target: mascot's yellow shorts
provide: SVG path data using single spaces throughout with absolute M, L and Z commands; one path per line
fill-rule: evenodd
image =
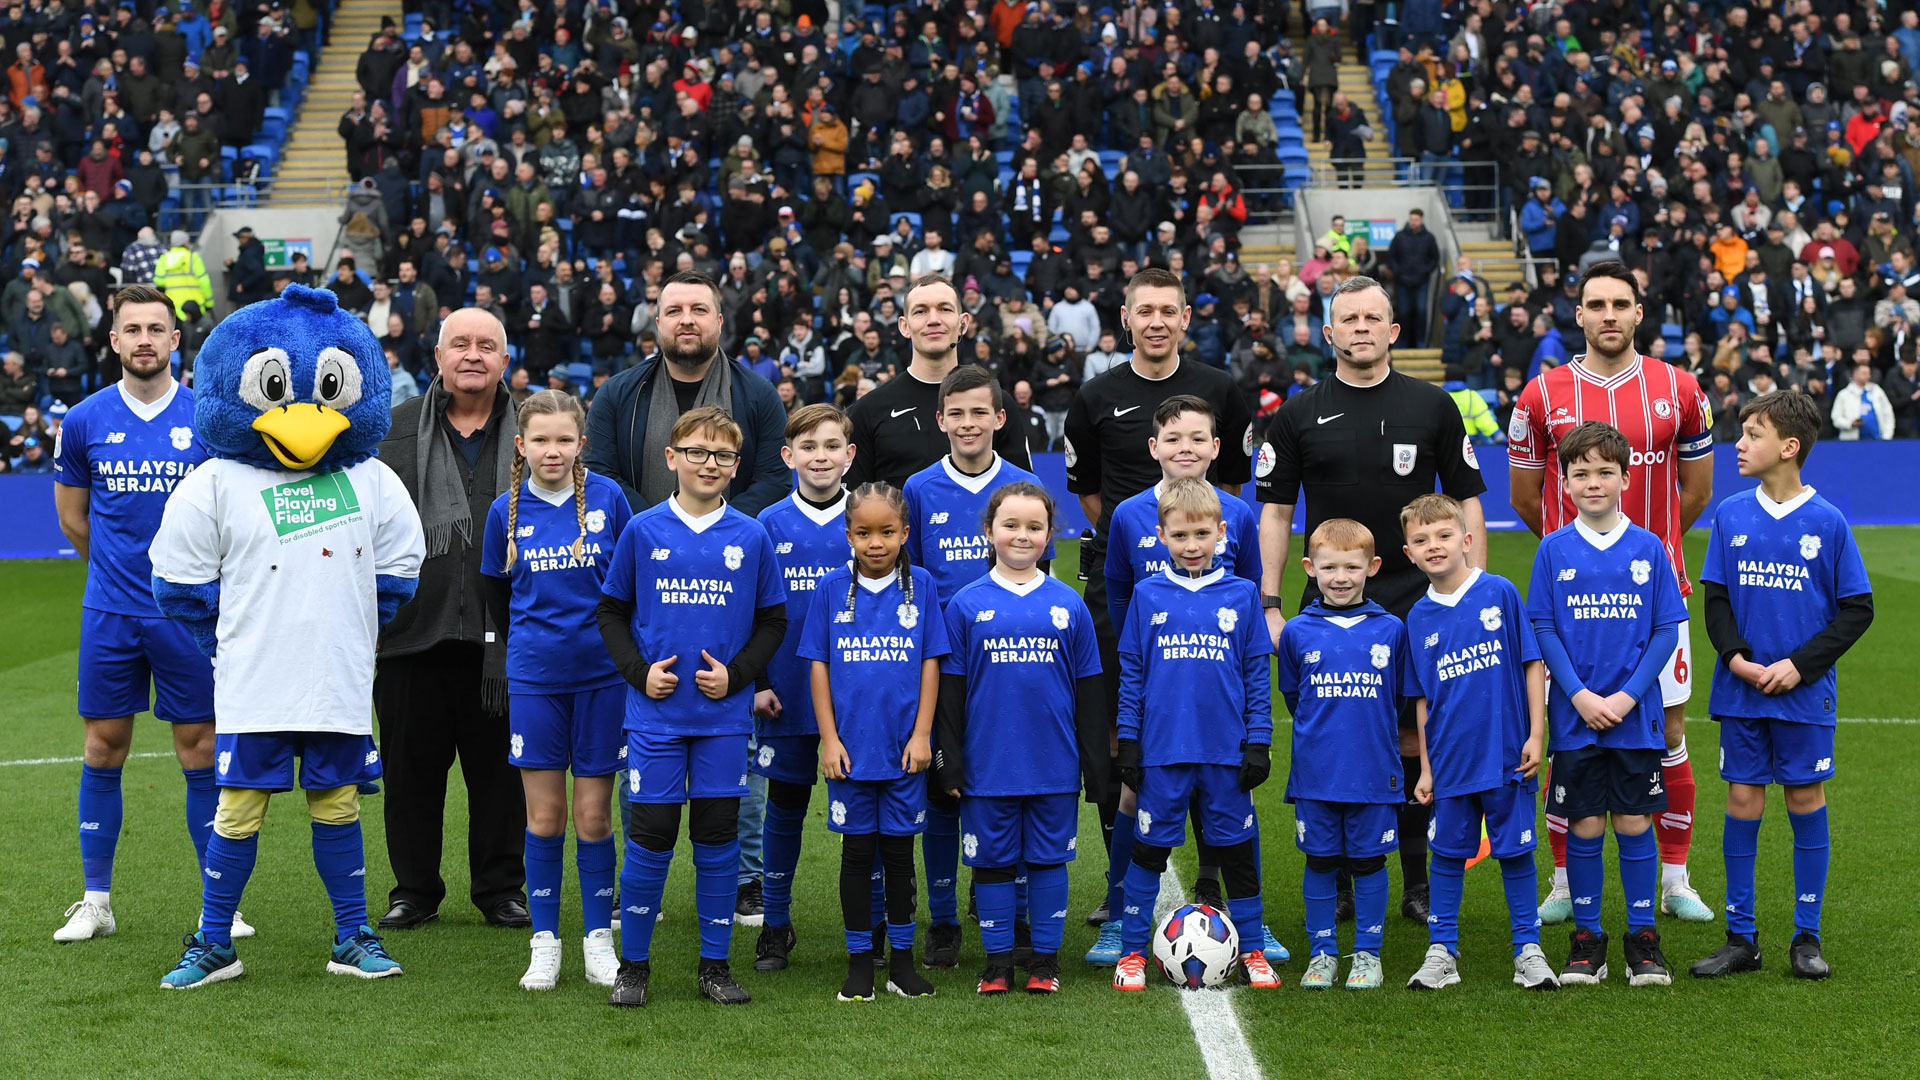
M 215 832 L 230 839 L 241 840 L 257 834 L 264 821 L 271 792 L 258 789 L 226 787 L 221 789 L 214 825 Z M 331 789 L 305 791 L 309 812 L 314 820 L 323 824 L 344 825 L 357 821 L 359 816 L 359 796 L 356 784 Z

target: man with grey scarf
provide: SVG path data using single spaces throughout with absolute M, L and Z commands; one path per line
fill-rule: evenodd
M 395 406 L 391 431 L 378 456 L 402 478 L 420 513 L 428 545 L 417 594 L 381 633 L 374 690 L 387 787 L 383 813 L 390 861 L 395 877 L 382 929 L 410 929 L 434 921 L 446 890 L 440 871 L 448 771 L 458 756 L 468 792 L 470 897 L 492 926 L 530 927 L 524 892 L 524 801 L 521 780 L 509 761 L 504 639 L 486 619 L 480 572 L 482 533 L 490 506 L 510 480 L 517 422 L 502 377 L 507 361 L 505 329 L 497 318 L 483 310 L 465 307 L 444 320 L 435 352 L 437 374 L 424 394 Z
M 595 395 L 590 408 L 585 453 L 588 469 L 620 481 L 636 514 L 666 499 L 675 492 L 677 479 L 664 458 L 671 432 L 681 413 L 710 404 L 725 409 L 743 429 L 742 457 L 727 503 L 751 517 L 790 494 L 793 475 L 781 458 L 787 414 L 772 383 L 721 352 L 722 294 L 713 278 L 690 270 L 668 276 L 662 287 L 656 313 L 660 352 L 608 380 Z M 736 920 L 757 927 L 761 923 L 762 829 L 766 793 L 764 777 L 752 772 L 738 818 L 741 849 Z M 631 814 L 624 796 L 620 802 L 624 833 Z

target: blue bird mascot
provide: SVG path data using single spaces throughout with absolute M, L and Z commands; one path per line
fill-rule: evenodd
M 195 428 L 210 457 L 175 488 L 152 546 L 153 590 L 161 611 L 184 624 L 214 663 L 218 807 L 205 861 L 201 925 L 162 988 L 187 989 L 237 977 L 244 972 L 229 935 L 233 916 L 255 863 L 260 829 L 272 792 L 302 788 L 311 815 L 313 857 L 337 923 L 326 971 L 369 979 L 402 974 L 368 923 L 358 785 L 381 776 L 370 705 L 378 631 L 414 593 L 425 551 L 421 522 L 400 478 L 374 455 L 390 424 L 390 377 L 379 342 L 330 292 L 290 284 L 278 298 L 241 308 L 217 325 L 195 364 Z

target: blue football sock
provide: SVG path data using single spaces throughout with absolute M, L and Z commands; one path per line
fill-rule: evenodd
M 1435 851 L 1430 854 L 1429 943 L 1445 945 L 1451 952 L 1458 953 L 1458 920 L 1464 884 L 1465 860 L 1441 855 Z
M 1122 921 L 1122 953 L 1139 953 L 1144 955 L 1153 930 L 1153 923 L 1160 886 L 1160 874 L 1130 861 L 1122 880 L 1127 904 L 1116 910 L 1110 910 L 1110 915 Z M 1120 830 L 1116 826 L 1116 838 Z
M 213 767 L 201 769 L 182 769 L 186 784 L 185 812 L 188 831 L 196 852 L 197 861 L 204 866 L 208 841 L 211 836 L 218 803 L 218 790 Z
M 1338 955 L 1336 920 L 1337 883 L 1335 871 L 1318 871 L 1308 868 L 1303 873 L 1303 894 L 1305 913 L 1305 927 L 1311 954 Z
M 586 934 L 610 927 L 615 886 L 614 853 L 613 840 L 610 836 L 599 841 L 576 840 L 577 875 L 581 894 L 584 928 Z
M 253 870 L 257 856 L 258 834 L 237 840 L 216 833 L 209 841 L 207 860 L 203 870 L 203 897 L 201 929 L 210 942 L 231 947 L 232 922 L 241 896 Z
M 918 922 L 897 923 L 885 922 L 887 941 L 891 949 L 911 951 L 914 947 Z
M 1384 868 L 1374 873 L 1354 876 L 1354 896 L 1356 925 L 1354 947 L 1356 952 L 1380 953 L 1383 939 L 1388 897 L 1388 874 Z
M 859 955 L 873 951 L 871 928 L 858 929 L 850 928 L 844 928 L 845 942 L 847 950 L 850 955 Z
M 557 836 L 540 836 L 527 829 L 524 844 L 525 883 L 533 933 L 547 932 L 558 936 L 562 883 L 562 869 L 565 839 L 564 834 Z
M 628 838 L 625 849 L 625 861 L 620 876 L 620 894 L 623 907 L 620 939 L 622 959 L 630 961 L 646 961 L 650 959 L 650 947 L 656 924 L 655 919 L 664 891 L 673 857 L 673 850 L 653 851 Z
M 1015 894 L 1015 922 L 1027 922 L 1030 927 L 1032 923 L 1029 906 L 1029 876 L 1025 864 L 1016 865 L 1014 882 Z
M 737 895 L 738 839 L 719 845 L 693 844 L 696 912 L 700 921 L 701 959 L 725 961 L 729 956 L 733 915 Z
M 92 892 L 109 892 L 111 887 L 113 864 L 123 819 L 122 768 L 97 768 L 83 764 L 78 799 L 78 827 L 85 890 Z
M 958 926 L 957 882 L 960 859 L 960 825 L 958 813 L 929 807 L 927 825 L 922 837 L 922 847 L 927 883 L 927 904 L 932 924 Z
M 1726 815 L 1723 836 L 1723 856 L 1726 874 L 1726 912 L 1728 932 L 1753 940 L 1756 930 L 1755 868 L 1757 857 L 1758 838 L 1762 819 L 1743 819 Z
M 1658 878 L 1658 853 L 1655 831 L 1650 828 L 1637 835 L 1616 834 L 1620 866 L 1620 876 L 1627 908 L 1627 924 L 1630 931 L 1653 927 Z
M 1125 883 L 1132 870 L 1131 852 L 1134 844 L 1137 819 L 1135 814 L 1122 811 L 1115 814 L 1111 841 L 1106 904 L 1109 920 L 1121 919 L 1125 906 Z
M 1227 898 L 1229 911 L 1239 934 L 1239 952 L 1244 953 L 1264 950 L 1264 904 L 1262 894 L 1255 893 L 1249 896 Z
M 1604 869 L 1602 859 L 1604 836 L 1588 838 L 1578 836 L 1569 830 L 1567 837 L 1566 869 L 1573 913 L 1577 927 L 1597 933 L 1601 931 L 1601 906 L 1604 884 Z
M 984 883 L 976 881 L 976 898 L 983 949 L 990 955 L 1011 953 L 1014 947 L 1015 890 L 1012 880 L 1002 882 Z
M 763 891 L 763 907 L 766 926 L 789 926 L 793 879 L 799 858 L 806 811 L 781 806 L 770 801 L 767 807 L 764 825 L 765 841 Z
M 1033 949 L 1036 954 L 1058 954 L 1063 941 L 1065 917 L 1068 900 L 1068 872 L 1064 863 L 1028 873 L 1030 906 L 1028 915 Z
M 368 924 L 366 903 L 364 850 L 361 823 L 357 820 L 343 824 L 312 823 L 312 846 L 316 868 L 332 905 L 336 921 L 336 942 L 347 941 Z
M 1524 944 L 1538 944 L 1540 923 L 1537 909 L 1538 873 L 1532 853 L 1500 859 L 1505 895 L 1510 918 L 1513 949 L 1516 956 Z
M 1794 925 L 1797 932 L 1804 932 L 1818 937 L 1822 905 L 1829 867 L 1830 846 L 1827 807 L 1804 814 L 1788 813 L 1794 838 L 1793 870 L 1796 901 Z

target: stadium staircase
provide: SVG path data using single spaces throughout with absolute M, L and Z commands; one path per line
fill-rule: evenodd
M 356 75 L 358 60 L 371 38 L 379 32 L 382 16 L 398 16 L 392 0 L 339 0 L 333 14 L 329 39 L 316 62 L 280 160 L 278 178 L 269 206 L 338 205 L 347 181 L 344 147 L 337 131 L 339 117 L 347 110 L 357 86 Z
M 1360 174 L 1362 186 L 1390 186 L 1396 183 L 1386 116 L 1381 115 L 1371 71 L 1367 64 L 1351 60 L 1352 46 L 1343 27 L 1340 31 L 1343 59 L 1338 68 L 1338 87 L 1354 105 L 1364 112 L 1374 135 L 1366 144 L 1366 158 Z M 1314 183 L 1330 184 L 1335 176 L 1327 143 L 1323 140 L 1306 144 Z M 1313 97 L 1303 82 L 1296 92 L 1302 125 L 1311 137 Z M 1293 53 L 1304 65 L 1306 33 L 1296 26 L 1291 39 Z

